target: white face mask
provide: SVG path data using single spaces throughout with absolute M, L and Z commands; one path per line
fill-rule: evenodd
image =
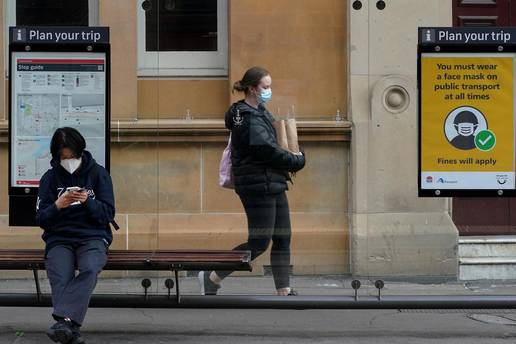
M 65 169 L 71 174 L 72 174 L 78 169 L 81 164 L 82 159 L 78 158 L 80 159 L 64 159 L 60 161 L 61 166 Z
M 458 133 L 463 136 L 468 136 L 473 135 L 475 130 L 476 130 L 477 125 L 476 125 L 472 123 L 466 123 L 459 123 L 457 127 L 458 129 Z

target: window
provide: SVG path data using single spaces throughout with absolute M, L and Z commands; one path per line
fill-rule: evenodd
M 227 0 L 137 0 L 138 22 L 138 59 L 139 75 L 148 76 L 166 75 L 179 76 L 227 76 Z
M 93 26 L 98 25 L 98 0 L 8 0 L 6 3 L 8 18 L 7 22 L 8 26 Z

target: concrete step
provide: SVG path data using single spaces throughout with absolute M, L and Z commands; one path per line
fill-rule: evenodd
M 481 257 L 479 258 L 459 258 L 459 280 L 516 280 L 516 257 Z
M 459 237 L 458 254 L 459 258 L 484 258 L 512 257 L 516 257 L 516 236 L 474 236 L 470 237 Z

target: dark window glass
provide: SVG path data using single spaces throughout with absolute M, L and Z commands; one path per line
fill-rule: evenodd
M 150 8 L 146 12 L 146 51 L 217 51 L 217 0 L 150 0 Z
M 88 0 L 16 0 L 16 25 L 21 26 L 88 26 L 89 22 L 89 17 Z

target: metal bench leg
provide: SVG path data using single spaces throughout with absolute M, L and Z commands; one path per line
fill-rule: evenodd
M 148 289 L 152 284 L 150 280 L 151 279 L 144 278 L 141 283 L 141 284 L 144 289 L 144 296 L 147 301 L 148 299 Z
M 180 291 L 179 276 L 179 272 L 178 270 L 174 270 L 175 275 L 176 291 L 176 300 L 177 304 L 180 304 Z
M 37 297 L 37 301 L 40 302 L 41 300 L 41 292 L 39 280 L 38 274 L 38 270 L 37 269 L 33 269 L 33 273 L 35 281 L 36 287 Z
M 171 289 L 174 288 L 175 283 L 174 280 L 170 279 L 166 279 L 165 282 L 165 287 L 166 287 L 168 291 L 167 298 L 170 299 L 171 297 Z

